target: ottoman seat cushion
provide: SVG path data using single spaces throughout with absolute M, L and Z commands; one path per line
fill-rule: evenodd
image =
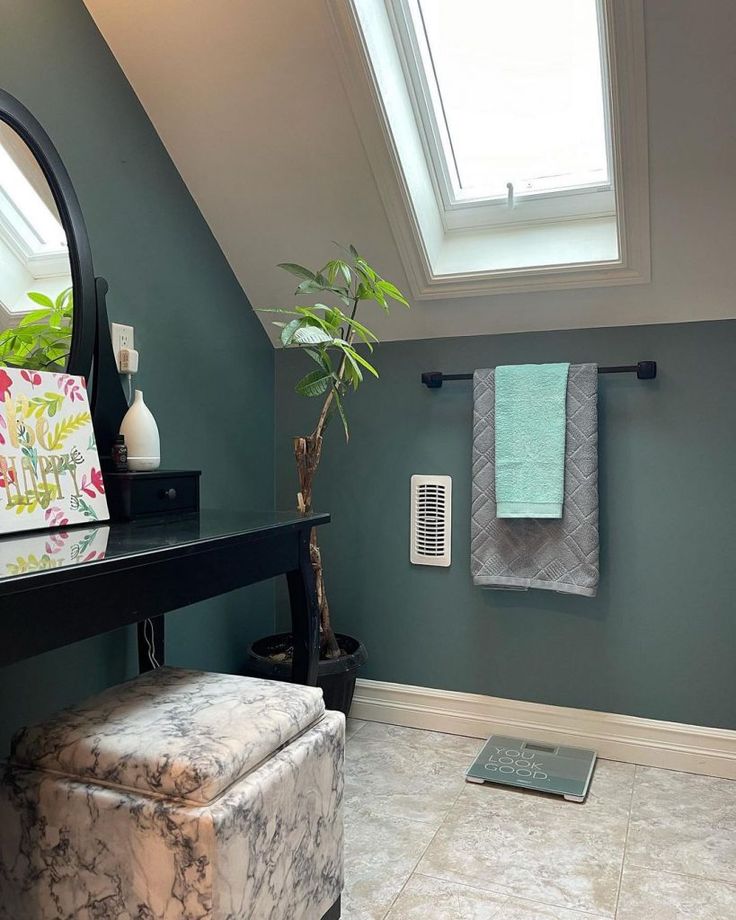
M 112 689 L 55 715 L 51 720 L 21 730 L 12 741 L 11 763 L 88 782 L 199 804 L 210 802 L 323 717 L 325 711 L 321 689 L 229 675 L 163 667 Z

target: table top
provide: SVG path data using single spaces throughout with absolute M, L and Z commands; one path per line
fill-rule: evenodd
M 329 515 L 320 513 L 274 512 L 223 510 L 203 510 L 197 514 L 159 516 L 127 522 L 113 522 L 23 533 L 0 538 L 0 596 L 31 589 L 41 581 L 46 584 L 73 578 L 93 576 L 106 572 L 154 562 L 161 557 L 172 558 L 236 543 L 246 544 L 264 537 L 296 532 L 329 522 Z

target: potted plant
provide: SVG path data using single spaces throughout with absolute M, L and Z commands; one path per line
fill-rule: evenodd
M 379 377 L 376 369 L 356 345 L 372 353 L 377 336 L 356 318 L 360 304 L 371 300 L 388 314 L 391 300 L 408 307 L 408 302 L 396 286 L 379 275 L 351 245 L 344 253 L 344 258 L 330 260 L 323 268 L 315 272 L 295 263 L 283 263 L 278 266 L 300 279 L 294 295 L 319 295 L 335 302 L 266 311 L 285 315 L 283 321 L 276 321 L 284 347 L 301 349 L 316 366 L 296 383 L 296 392 L 306 398 L 322 400 L 315 427 L 309 435 L 294 437 L 294 452 L 299 484 L 297 507 L 302 514 L 311 511 L 314 482 L 321 460 L 325 430 L 336 417 L 341 421 L 346 440 L 350 438 L 344 398 L 360 386 L 366 373 Z M 320 656 L 318 684 L 323 689 L 327 707 L 348 713 L 352 699 L 357 671 L 366 659 L 365 649 L 360 640 L 334 632 L 327 597 L 321 553 L 315 528 L 311 531 L 310 548 L 320 619 Z M 293 644 L 289 633 L 258 640 L 249 647 L 249 671 L 264 677 L 289 679 Z

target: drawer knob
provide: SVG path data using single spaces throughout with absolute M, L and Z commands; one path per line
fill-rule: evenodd
M 163 499 L 175 500 L 177 496 L 176 488 L 170 488 L 168 489 L 162 490 L 160 494 Z

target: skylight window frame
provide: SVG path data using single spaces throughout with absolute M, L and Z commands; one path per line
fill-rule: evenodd
M 453 213 L 439 208 L 432 170 L 427 158 L 385 0 L 325 0 L 335 31 L 335 51 L 343 83 L 414 301 L 437 300 L 537 291 L 553 291 L 649 283 L 651 274 L 646 52 L 643 0 L 604 0 L 609 53 L 615 216 L 472 228 L 459 232 L 447 228 L 444 215 Z
M 437 115 L 444 107 L 419 0 L 385 0 L 386 8 L 431 174 L 443 225 L 447 231 L 460 231 L 498 226 L 528 226 L 541 222 L 556 222 L 587 217 L 616 217 L 614 142 L 614 130 L 612 114 L 611 45 L 608 33 L 605 0 L 596 0 L 604 125 L 608 182 L 548 191 L 525 192 L 515 189 L 512 198 L 515 206 L 511 206 L 509 196 L 471 196 L 463 194 L 450 131 L 445 118 Z

